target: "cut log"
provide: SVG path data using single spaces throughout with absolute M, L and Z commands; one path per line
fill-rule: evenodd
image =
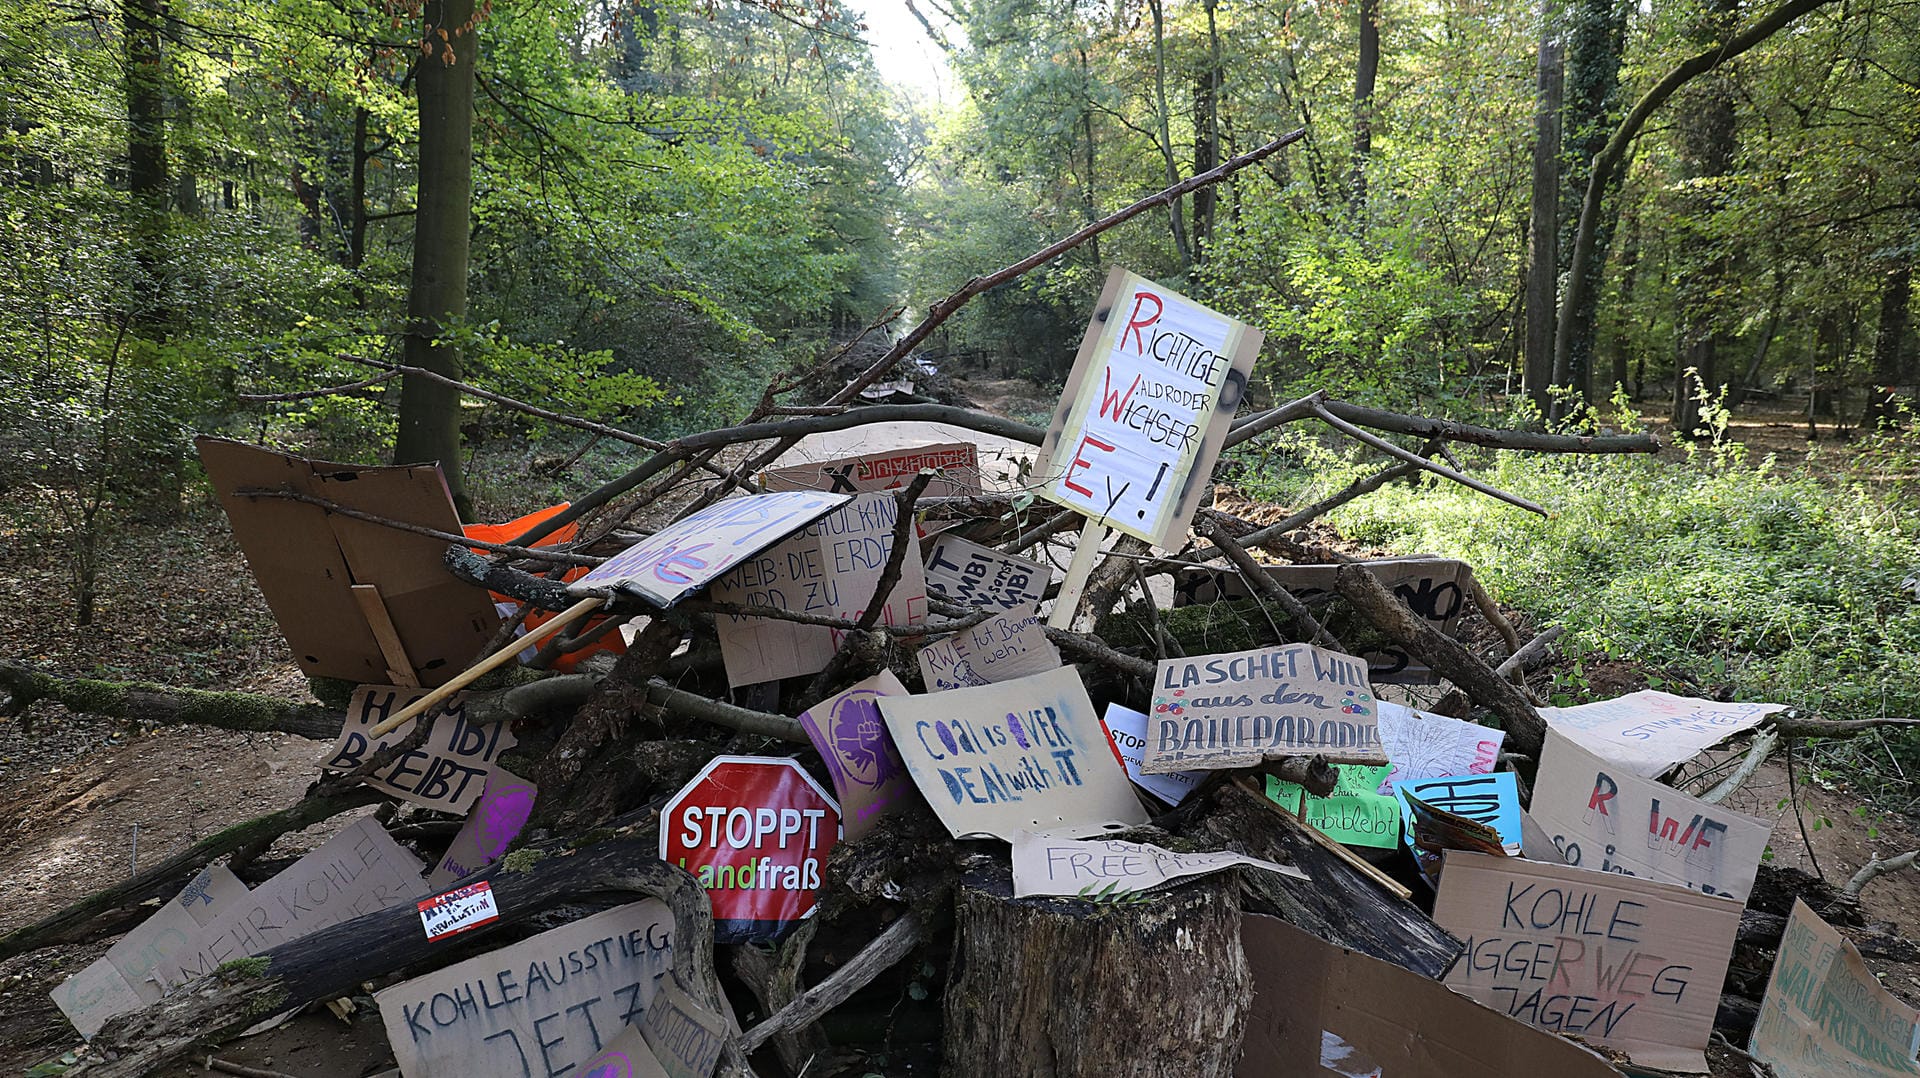
M 1240 944 L 1238 886 L 1233 869 L 1142 895 L 1143 902 L 1109 905 L 1073 898 L 1012 898 L 1010 869 L 993 862 L 967 872 L 957 892 L 954 972 L 944 993 L 944 1075 L 950 1078 L 1229 1078 L 1237 1061 L 1251 1003 L 1251 973 Z

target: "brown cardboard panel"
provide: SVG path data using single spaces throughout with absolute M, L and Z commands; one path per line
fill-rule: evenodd
M 437 466 L 370 467 L 309 460 L 224 439 L 201 437 L 195 443 L 254 575 L 304 674 L 385 684 L 387 665 L 376 638 L 349 588 L 356 583 L 376 586 L 423 686 L 441 685 L 475 658 L 499 624 L 487 593 L 450 576 L 441 565 L 445 542 L 326 512 L 315 505 L 281 499 L 241 497 L 236 490 L 258 488 L 309 494 L 368 513 L 458 534 L 461 528 Z
M 1248 913 L 1242 920 L 1242 943 L 1255 979 L 1252 1009 L 1236 1078 L 1306 1078 L 1312 1076 L 1411 1078 L 1619 1078 L 1619 1072 L 1590 1050 L 1519 1023 L 1446 989 L 1443 985 L 1393 964 L 1334 946 L 1277 918 Z

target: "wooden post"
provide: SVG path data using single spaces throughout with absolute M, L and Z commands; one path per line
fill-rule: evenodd
M 1053 628 L 1070 629 L 1082 595 L 1092 573 L 1099 550 L 1107 535 L 1109 529 L 1097 519 L 1088 518 L 1083 527 L 1076 548 L 1047 624 Z
M 358 604 L 379 647 L 386 663 L 391 684 L 402 687 L 419 688 L 420 684 L 414 665 L 407 652 L 376 585 L 368 584 L 354 584 L 349 590 Z
M 597 596 L 582 600 L 468 669 L 446 683 L 374 727 L 368 734 L 369 739 L 376 739 L 423 713 L 492 670 L 510 661 L 524 649 L 537 644 L 601 605 L 605 601 Z
M 1252 978 L 1240 944 L 1239 878 L 1236 872 L 1215 873 L 1135 897 L 1145 900 L 1116 905 L 1066 897 L 1012 898 L 1010 869 L 995 865 L 965 876 L 956 895 L 955 971 L 945 991 L 943 1076 L 954 1078 L 1227 1078 L 1234 1072 L 1248 1018 Z

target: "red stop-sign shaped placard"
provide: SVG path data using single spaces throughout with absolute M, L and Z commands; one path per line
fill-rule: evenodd
M 841 833 L 839 805 L 792 759 L 737 756 L 717 756 L 667 804 L 661 821 L 661 856 L 692 873 L 708 891 L 720 943 L 769 938 L 812 912 L 828 855 Z

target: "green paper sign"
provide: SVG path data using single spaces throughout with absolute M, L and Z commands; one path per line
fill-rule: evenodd
M 1342 765 L 1335 767 L 1339 774 L 1333 794 L 1325 798 L 1309 795 L 1300 785 L 1267 776 L 1267 793 L 1270 799 L 1298 814 L 1310 825 L 1342 844 L 1391 849 L 1399 843 L 1401 832 L 1401 812 L 1396 798 L 1375 792 L 1391 770 L 1392 766 Z

